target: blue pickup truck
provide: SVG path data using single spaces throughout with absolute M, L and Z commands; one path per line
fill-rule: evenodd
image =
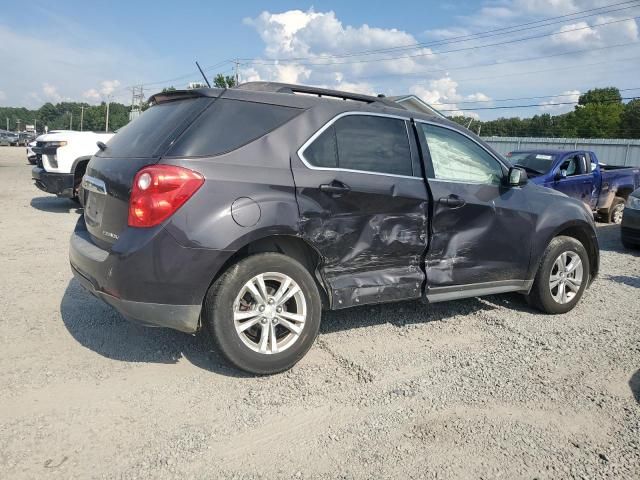
M 594 152 L 582 150 L 528 150 L 510 152 L 507 156 L 512 164 L 525 169 L 532 182 L 560 191 L 585 203 L 599 219 L 612 223 L 621 223 L 625 203 L 631 193 L 640 186 L 640 167 L 611 166 L 600 163 Z

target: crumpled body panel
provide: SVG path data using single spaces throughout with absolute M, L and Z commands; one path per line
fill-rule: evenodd
M 322 260 L 319 270 L 332 299 L 332 308 L 342 308 L 357 305 L 420 297 L 424 274 L 422 263 L 428 240 L 429 197 L 423 178 L 363 174 L 359 172 L 340 170 L 315 170 L 292 162 L 296 188 L 296 196 L 300 211 L 300 235 L 320 253 Z M 317 186 L 337 181 L 349 186 L 350 191 L 343 195 L 334 195 L 321 191 Z
M 301 226 L 305 236 L 324 256 L 321 273 L 331 290 L 334 308 L 342 308 L 361 304 L 374 303 L 419 297 L 424 279 L 424 273 L 421 267 L 422 256 L 426 247 L 425 241 L 427 225 L 426 202 L 415 204 L 416 211 L 401 215 L 395 214 L 353 215 L 321 215 L 314 218 L 303 218 Z

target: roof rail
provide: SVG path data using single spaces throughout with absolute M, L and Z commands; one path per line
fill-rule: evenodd
M 313 95 L 322 98 L 330 98 L 363 102 L 369 104 L 375 103 L 384 105 L 389 107 L 402 109 L 403 107 L 395 102 L 382 97 L 378 97 L 342 91 L 309 86 L 274 82 L 264 82 L 259 81 L 244 83 L 238 86 L 238 89 L 278 93 L 300 94 Z

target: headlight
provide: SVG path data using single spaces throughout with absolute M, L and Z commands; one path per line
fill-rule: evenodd
M 51 142 L 47 142 L 45 148 L 59 148 L 67 145 L 67 142 L 65 141 L 49 141 Z
M 629 197 L 627 201 L 626 208 L 640 210 L 640 197 L 630 196 Z

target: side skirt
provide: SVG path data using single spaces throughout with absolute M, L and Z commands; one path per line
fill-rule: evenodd
M 487 282 L 482 283 L 431 288 L 427 288 L 425 296 L 429 303 L 434 303 L 458 299 L 496 294 L 510 292 L 528 293 L 533 285 L 533 280 L 509 280 L 505 281 Z

